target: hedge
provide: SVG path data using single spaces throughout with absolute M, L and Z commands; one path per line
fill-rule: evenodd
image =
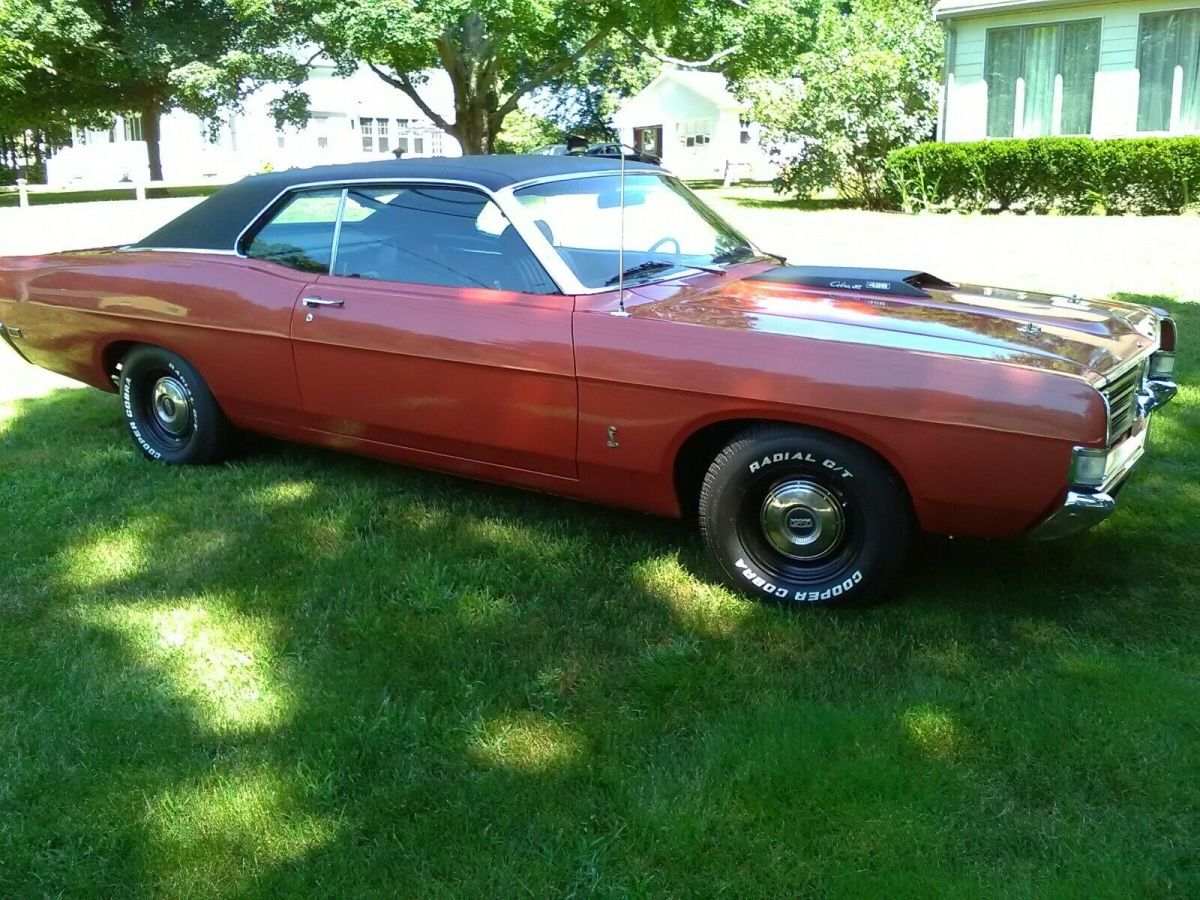
M 885 163 L 886 177 L 893 206 L 905 209 L 953 209 L 963 211 L 1011 210 L 1033 212 L 1057 211 L 1070 214 L 1177 214 L 1200 199 L 1200 137 L 1118 139 L 1098 141 L 1087 138 L 1048 138 L 995 140 L 975 143 L 928 143 L 892 152 Z

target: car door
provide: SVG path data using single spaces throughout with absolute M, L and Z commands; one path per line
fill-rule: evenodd
M 573 298 L 561 294 L 498 207 L 482 191 L 449 185 L 392 184 L 346 187 L 331 272 L 317 278 L 304 293 L 293 316 L 292 337 L 302 403 L 319 428 L 360 439 L 556 476 L 576 476 L 577 395 L 571 325 Z

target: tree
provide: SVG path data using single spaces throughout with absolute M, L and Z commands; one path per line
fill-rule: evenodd
M 5 109 L 18 109 L 22 118 L 41 115 L 50 121 L 84 124 L 128 112 L 140 114 L 151 179 L 160 181 L 163 175 L 159 142 L 161 114 L 177 106 L 209 119 L 241 102 L 247 94 L 268 81 L 287 81 L 297 85 L 304 77 L 305 66 L 277 44 L 277 25 L 267 16 L 254 17 L 231 0 L 6 0 L 0 26 L 8 34 L 0 58 L 18 63 L 0 89 Z
M 717 65 L 739 79 L 749 73 L 770 73 L 810 45 L 815 32 L 816 0 L 500 0 L 252 0 L 270 4 L 274 20 L 289 23 L 296 40 L 315 42 L 346 71 L 365 61 L 380 78 L 408 95 L 433 123 L 456 137 L 466 153 L 491 153 L 506 117 L 516 111 L 521 100 L 540 88 L 571 81 L 586 62 L 622 45 L 664 59 L 671 53 Z M 440 67 L 448 73 L 454 92 L 454 116 L 452 120 L 433 110 L 420 93 L 421 72 Z
M 506 118 L 503 131 L 496 137 L 494 149 L 498 153 L 526 153 L 546 145 L 560 143 L 565 140 L 565 134 L 555 123 L 541 116 L 518 109 Z
M 943 46 L 942 29 L 934 22 L 928 0 L 856 0 L 852 3 L 826 0 L 819 27 L 818 50 L 804 54 L 796 67 L 802 89 L 763 81 L 751 87 L 756 116 L 764 125 L 769 139 L 789 150 L 777 187 L 804 196 L 832 186 L 842 195 L 876 209 L 885 203 L 884 163 L 890 151 L 931 138 L 935 129 Z

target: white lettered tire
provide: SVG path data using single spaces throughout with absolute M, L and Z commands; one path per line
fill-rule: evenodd
M 119 391 L 123 413 L 134 443 L 147 458 L 169 465 L 206 464 L 225 457 L 231 443 L 232 429 L 207 385 L 193 366 L 176 354 L 158 347 L 140 346 L 130 351 L 122 361 Z
M 713 461 L 704 480 L 698 507 L 702 536 L 732 586 L 757 599 L 805 605 L 826 605 L 878 596 L 895 580 L 907 554 L 914 528 L 911 506 L 906 490 L 893 470 L 869 449 L 825 432 L 797 426 L 773 425 L 753 428 L 735 438 Z

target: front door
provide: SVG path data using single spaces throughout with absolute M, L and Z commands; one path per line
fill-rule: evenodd
M 573 298 L 561 295 L 503 214 L 483 193 L 466 188 L 410 184 L 347 188 L 331 273 L 317 277 L 305 292 L 293 315 L 292 336 L 303 407 L 318 428 L 360 439 L 556 476 L 576 476 L 577 397 L 571 327 Z
M 662 153 L 663 126 L 654 126 L 633 128 L 634 148 L 639 152 L 661 159 Z

